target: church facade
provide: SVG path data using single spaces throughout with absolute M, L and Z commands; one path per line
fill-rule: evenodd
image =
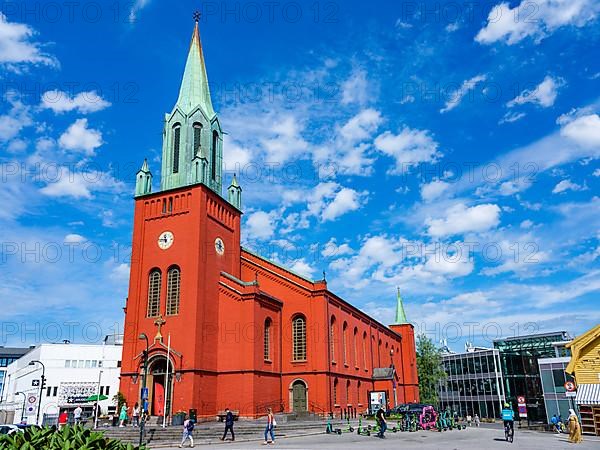
M 349 409 L 361 412 L 369 407 L 369 391 L 387 390 L 390 405 L 419 401 L 413 326 L 406 321 L 399 296 L 396 325 L 385 326 L 330 291 L 325 280 L 312 281 L 242 247 L 240 243 L 241 201 L 242 190 L 234 175 L 225 199 L 222 195 L 222 129 L 212 105 L 202 47 L 196 21 L 177 103 L 164 120 L 160 191 L 152 193 L 152 175 L 146 160 L 137 175 L 130 282 L 125 314 L 125 329 L 120 390 L 131 404 L 141 401 L 144 384 L 148 390 L 143 396 L 151 415 L 161 415 L 194 409 L 199 417 L 210 417 L 227 407 L 249 418 L 263 415 L 269 406 L 276 412 L 311 412 L 321 414 Z

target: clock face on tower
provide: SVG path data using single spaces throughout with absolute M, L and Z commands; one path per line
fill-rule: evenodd
M 218 255 L 224 255 L 225 247 L 224 243 L 221 238 L 217 237 L 215 241 L 215 249 Z
M 172 245 L 174 240 L 174 236 L 172 232 L 168 231 L 163 231 L 159 236 L 158 241 L 158 245 L 162 250 L 166 250 L 167 249 Z

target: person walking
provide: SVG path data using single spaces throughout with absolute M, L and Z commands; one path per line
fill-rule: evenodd
M 376 418 L 380 429 L 378 434 L 376 435 L 381 438 L 385 438 L 385 434 L 384 434 L 387 429 L 387 422 L 385 418 L 385 408 L 382 404 L 381 406 L 376 413 Z
M 226 414 L 225 419 L 225 428 L 224 433 L 221 439 L 223 441 L 224 441 L 227 435 L 228 431 L 231 431 L 231 437 L 232 435 L 231 441 L 235 441 L 235 436 L 233 428 L 234 423 L 234 419 L 233 414 L 229 409 L 230 408 L 226 408 L 225 411 Z
M 193 434 L 194 430 L 194 421 L 191 419 L 187 419 L 183 424 L 183 435 L 181 439 L 181 444 L 179 444 L 179 448 L 183 448 L 183 444 L 185 444 L 185 441 L 190 440 L 190 448 L 194 448 L 194 438 Z
M 187 439 L 191 440 L 190 441 L 190 448 L 194 447 L 193 435 L 193 431 L 195 426 L 194 422 L 192 419 L 188 419 L 184 421 L 183 428 L 183 434 L 181 443 L 178 448 L 182 448 Z
M 584 440 L 582 439 L 581 426 L 578 417 L 573 409 L 569 409 L 568 430 L 569 428 L 569 439 L 568 439 L 570 443 L 580 443 Z
M 472 416 L 469 414 L 467 414 L 466 419 L 468 426 L 471 427 L 472 425 Z
M 128 409 L 126 401 L 122 406 L 121 408 L 119 417 L 120 423 L 119 427 L 124 427 L 126 422 L 128 418 Z
M 83 410 L 82 409 L 80 406 L 76 406 L 78 407 L 74 410 L 74 419 L 75 425 L 77 425 L 81 424 L 81 418 Z
M 474 418 L 474 422 L 476 427 L 479 427 L 480 423 L 480 419 L 478 415 L 479 414 L 475 414 Z
M 132 414 L 132 424 L 134 427 L 138 427 L 139 426 L 140 410 L 141 412 L 140 408 L 139 403 L 136 402 L 133 409 Z
M 276 426 L 276 422 L 272 410 L 272 408 L 268 408 L 267 411 L 268 412 L 267 417 L 267 423 L 264 434 L 264 441 L 263 445 L 271 444 L 275 444 L 274 427 Z M 268 435 L 270 435 L 270 440 L 268 439 Z

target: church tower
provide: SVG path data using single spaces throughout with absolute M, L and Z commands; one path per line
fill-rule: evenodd
M 147 406 L 151 415 L 162 415 L 178 405 L 215 401 L 217 364 L 218 335 L 210 331 L 219 321 L 219 279 L 223 272 L 240 278 L 240 253 L 241 189 L 235 176 L 225 198 L 222 192 L 222 129 L 212 104 L 197 19 L 192 35 L 178 96 L 172 111 L 164 116 L 160 189 L 152 193 L 152 175 L 146 159 L 136 175 L 135 201 L 130 280 L 126 309 L 121 390 L 132 403 L 139 400 L 142 386 L 147 388 Z

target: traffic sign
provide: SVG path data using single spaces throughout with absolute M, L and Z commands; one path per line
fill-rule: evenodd
M 39 387 L 40 385 L 40 381 L 39 379 L 35 379 L 33 380 L 32 381 L 32 387 Z
M 564 386 L 567 392 L 571 392 L 575 391 L 576 387 L 574 383 L 575 382 L 570 381 L 566 381 L 568 382 L 565 382 Z
M 525 398 L 524 396 L 518 396 L 517 399 L 517 403 L 520 404 L 524 404 L 526 403 Z

